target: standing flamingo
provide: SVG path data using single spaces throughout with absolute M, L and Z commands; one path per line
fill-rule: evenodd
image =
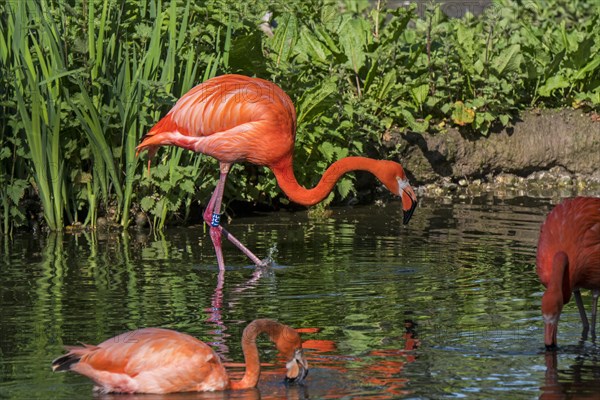
M 69 352 L 53 361 L 51 366 L 54 371 L 73 371 L 90 378 L 96 383 L 95 390 L 105 393 L 164 393 L 197 391 L 236 390 L 256 387 L 260 374 L 260 365 L 256 341 L 257 336 L 265 332 L 287 360 L 286 381 L 302 382 L 308 372 L 308 365 L 303 354 L 300 336 L 295 330 L 274 320 L 258 319 L 249 324 L 244 330 L 242 338 L 242 345 L 246 366 L 245 374 L 240 381 L 231 381 L 217 354 L 206 344 L 191 336 L 168 329 L 148 328 L 127 332 L 107 340 L 96 346 L 68 347 Z
M 547 287 L 542 299 L 542 311 L 545 327 L 544 341 L 547 349 L 556 349 L 558 320 L 564 304 L 568 303 L 573 292 L 583 325 L 583 336 L 586 337 L 589 325 L 581 297 L 580 288 L 592 289 L 594 292 L 592 308 L 592 336 L 595 336 L 595 327 L 598 292 L 600 288 L 600 198 L 579 197 L 565 200 L 550 212 L 541 228 L 537 252 L 536 271 L 543 285 Z
M 211 156 L 220 162 L 220 179 L 203 215 L 204 221 L 210 225 L 210 236 L 214 245 L 219 269 L 225 269 L 220 240 L 223 234 L 257 265 L 263 265 L 262 261 L 220 225 L 220 212 L 226 177 L 233 163 L 246 161 L 262 166 L 266 166 L 272 170 L 281 189 L 294 202 L 308 206 L 322 201 L 332 190 L 338 179 L 348 171 L 365 170 L 375 175 L 394 195 L 401 196 L 404 215 L 403 222 L 407 225 L 417 204 L 415 194 L 408 181 L 401 165 L 395 162 L 358 157 L 346 157 L 335 162 L 326 170 L 317 186 L 312 189 L 306 189 L 297 182 L 293 170 L 293 154 L 296 126 L 296 115 L 293 103 L 287 94 L 275 84 L 265 80 L 238 75 L 223 75 L 209 80 L 193 88 L 177 101 L 174 107 L 146 134 L 137 148 L 137 154 L 148 148 L 151 159 L 161 145 L 173 145 Z

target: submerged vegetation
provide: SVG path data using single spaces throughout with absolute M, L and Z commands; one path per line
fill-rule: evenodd
M 600 106 L 600 12 L 594 0 L 531 0 L 522 5 L 512 0 L 498 0 L 478 17 L 468 14 L 461 19 L 447 18 L 437 6 L 419 15 L 414 7 L 391 9 L 365 1 L 291 3 L 250 1 L 235 6 L 224 0 L 213 0 L 199 3 L 189 0 L 99 0 L 83 2 L 8 0 L 0 4 L 0 229 L 5 234 L 42 216 L 51 231 L 75 224 L 94 227 L 100 215 L 123 228 L 129 226 L 135 213 L 145 212 L 155 228 L 189 219 L 192 210 L 207 201 L 217 176 L 215 161 L 177 148 L 161 149 L 148 177 L 134 150 L 141 137 L 191 86 L 222 73 L 239 73 L 273 80 L 289 94 L 297 106 L 296 175 L 308 187 L 337 158 L 361 154 L 389 158 L 380 145 L 390 130 L 439 131 L 454 124 L 487 136 L 492 128 L 509 125 L 522 109 L 533 107 L 570 107 L 598 110 Z M 226 199 L 273 205 L 286 203 L 271 174 L 258 167 L 238 164 L 234 169 L 225 194 Z M 343 199 L 356 189 L 352 176 L 338 183 L 336 196 Z

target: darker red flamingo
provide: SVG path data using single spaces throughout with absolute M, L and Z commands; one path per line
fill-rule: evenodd
M 594 289 L 592 312 L 592 335 L 595 336 L 595 326 L 598 291 L 600 287 L 600 198 L 579 197 L 565 200 L 550 212 L 541 228 L 537 252 L 536 271 L 543 285 L 547 287 L 542 299 L 542 311 L 545 327 L 544 341 L 547 349 L 555 349 L 557 342 L 557 331 L 558 321 L 564 304 L 568 303 L 573 292 L 583 325 L 583 336 L 586 337 L 589 325 L 581 297 L 580 289 Z
M 181 97 L 169 113 L 149 131 L 137 148 L 138 153 L 148 148 L 151 157 L 161 145 L 174 145 L 214 157 L 220 162 L 220 179 L 204 213 L 203 218 L 210 226 L 210 235 L 215 248 L 219 269 L 225 269 L 220 240 L 224 236 L 240 249 L 258 266 L 264 263 L 219 224 L 223 192 L 227 175 L 233 163 L 247 161 L 260 166 L 265 166 L 272 170 L 281 189 L 292 201 L 304 205 L 313 205 L 323 200 L 332 190 L 338 179 L 348 171 L 363 170 L 374 174 L 394 195 L 401 196 L 405 225 L 409 221 L 417 204 L 415 193 L 409 184 L 402 166 L 396 162 L 357 157 L 346 157 L 335 162 L 327 169 L 316 187 L 312 189 L 306 189 L 297 182 L 293 170 L 293 155 L 296 127 L 296 115 L 293 103 L 284 91 L 273 83 L 265 80 L 238 75 L 226 75 L 213 78 L 195 87 Z

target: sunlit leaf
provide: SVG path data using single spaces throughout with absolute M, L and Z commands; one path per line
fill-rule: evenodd
M 472 109 L 465 106 L 463 102 L 458 101 L 454 103 L 454 109 L 452 114 L 452 118 L 455 124 L 462 126 L 469 124 L 473 122 L 475 117 L 475 111 Z

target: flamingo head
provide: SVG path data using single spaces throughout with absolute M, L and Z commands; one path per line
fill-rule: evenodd
M 308 374 L 308 364 L 303 354 L 302 349 L 296 349 L 293 356 L 286 364 L 287 371 L 285 381 L 291 383 L 293 382 L 298 383 L 302 383 Z
M 401 197 L 402 201 L 403 214 L 403 224 L 408 224 L 417 206 L 417 201 L 415 193 L 413 189 L 410 185 L 402 166 L 396 162 L 390 161 L 382 161 L 383 165 L 385 165 L 384 172 L 380 177 L 380 179 L 390 192 Z
M 291 382 L 300 383 L 304 380 L 308 373 L 308 364 L 302 350 L 302 342 L 299 333 L 291 327 L 282 324 L 282 330 L 274 341 L 278 350 L 286 358 L 286 368 L 287 368 L 285 381 L 291 383 Z
M 557 332 L 558 322 L 563 305 L 563 301 L 562 296 L 557 296 L 551 291 L 546 291 L 542 298 L 542 312 L 544 323 L 544 342 L 547 350 L 555 350 L 557 347 Z
M 557 328 L 559 319 L 563 306 L 570 301 L 572 290 L 569 277 L 569 262 L 567 254 L 562 251 L 558 251 L 554 256 L 552 260 L 551 273 L 549 280 L 547 283 L 547 288 L 542 298 L 542 304 L 541 308 L 545 327 L 544 339 L 546 348 L 550 350 L 556 349 L 557 343 Z

